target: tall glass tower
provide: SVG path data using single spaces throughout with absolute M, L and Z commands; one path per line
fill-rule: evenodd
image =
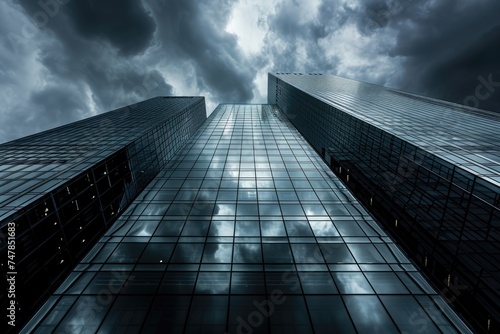
M 491 333 L 500 331 L 500 121 L 499 114 L 414 95 L 379 86 L 328 75 L 293 73 L 269 74 L 268 96 L 269 102 L 277 105 L 361 203 L 402 248 L 443 294 L 478 331 Z
M 128 206 L 25 327 L 22 333 L 157 333 L 400 333 L 471 333 L 468 328 L 449 306 L 446 300 L 426 279 L 414 264 L 358 200 L 353 195 L 276 105 L 225 105 L 220 105 Z
M 1 233 L 0 246 L 2 277 L 0 299 L 3 312 L 2 321 L 10 322 L 7 327 L 3 322 L 2 327 L 18 333 L 20 327 L 50 295 L 123 211 L 154 177 L 173 155 L 198 128 L 206 118 L 204 97 L 159 97 L 84 120 L 0 145 L 0 221 Z

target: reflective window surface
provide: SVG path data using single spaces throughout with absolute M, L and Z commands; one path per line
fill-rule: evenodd
M 359 203 L 354 198 L 277 108 L 267 105 L 220 105 L 188 143 L 144 190 L 79 265 L 25 329 L 36 333 L 96 331 L 100 332 L 233 333 L 357 333 L 426 332 L 469 333 L 467 328 Z
M 204 100 L 200 97 L 158 97 L 129 106 L 0 145 L 0 221 L 1 235 L 7 235 L 9 224 L 15 224 L 15 270 L 18 274 L 16 278 L 17 326 L 21 326 L 28 319 L 113 223 L 117 217 L 158 173 L 174 154 L 197 129 L 206 118 Z M 115 263 L 134 263 L 143 250 L 124 245 L 116 248 L 109 261 Z M 148 223 L 139 219 L 135 226 L 128 232 L 130 236 L 150 236 L 155 230 L 157 222 Z M 151 204 L 144 208 L 145 214 L 158 215 L 165 212 L 166 206 Z M 7 240 L 0 237 L 0 255 L 7 260 Z M 6 308 L 9 302 L 5 288 L 0 291 L 1 308 Z
M 276 103 L 295 126 L 357 198 L 384 227 L 396 241 L 444 293 L 462 315 L 480 332 L 500 332 L 500 161 L 500 114 L 392 90 L 384 87 L 328 75 L 292 73 L 269 74 L 269 103 Z M 366 232 L 366 225 L 356 226 L 343 219 L 335 224 L 340 235 L 347 234 L 359 236 Z M 370 248 L 348 246 L 356 260 L 379 261 L 379 255 Z M 352 206 L 325 206 L 328 215 L 340 218 L 354 213 Z M 377 249 L 385 260 L 387 254 Z

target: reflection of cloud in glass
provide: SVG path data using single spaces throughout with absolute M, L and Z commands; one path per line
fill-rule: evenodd
M 183 230 L 181 235 L 184 236 L 205 236 L 207 233 L 210 221 L 194 220 L 192 221 L 188 221 L 186 222 Z
M 238 216 L 257 215 L 258 213 L 258 208 L 257 204 L 241 204 L 246 202 L 239 202 L 237 206 L 237 214 Z
M 333 225 L 331 221 L 309 221 L 309 223 L 314 232 L 315 236 L 339 236 L 339 234 Z
M 255 189 L 251 190 L 240 190 L 238 193 L 238 200 L 256 200 L 257 198 L 257 193 Z
M 234 129 L 234 121 L 236 117 L 235 113 L 229 113 L 229 116 L 224 126 L 224 129 L 223 134 L 228 136 L 231 137 L 233 133 Z
M 115 250 L 110 256 L 107 261 L 107 263 L 133 263 L 137 261 L 140 256 L 146 245 L 143 243 L 120 243 Z
M 269 169 L 269 163 L 267 162 L 256 162 L 255 166 L 258 171 L 257 172 L 257 176 L 265 176 L 270 177 L 272 173 L 260 171 L 260 169 Z
M 272 237 L 275 236 L 286 236 L 284 226 L 282 221 L 261 221 L 262 236 Z
M 232 249 L 232 245 L 230 244 L 219 244 L 217 249 L 214 255 L 215 262 L 221 263 L 225 262 L 229 262 L 231 261 Z
M 152 236 L 159 222 L 155 221 L 137 221 L 132 228 L 127 234 L 127 236 Z
M 307 221 L 286 221 L 285 223 L 289 236 L 312 236 L 312 234 L 311 230 Z
M 350 312 L 355 314 L 354 317 L 356 322 L 360 321 L 363 328 L 370 328 L 370 332 L 375 333 L 383 333 L 392 332 L 390 319 L 382 305 L 376 296 L 348 296 L 346 299 L 346 303 Z
M 104 317 L 114 298 L 110 295 L 108 295 L 108 299 L 101 303 L 95 296 L 81 296 L 65 317 L 62 327 L 73 330 L 76 332 L 85 331 L 91 332 L 95 331 Z M 92 311 L 90 319 L 87 311 Z
M 276 192 L 273 190 L 265 190 L 263 191 L 259 190 L 258 195 L 258 197 L 260 201 L 264 200 L 275 201 L 277 198 Z M 260 179 L 258 182 L 258 187 L 260 184 Z
M 385 263 L 384 259 L 381 256 L 373 245 L 369 244 L 351 244 L 347 244 L 349 249 L 358 263 Z
M 200 272 L 197 283 L 195 293 L 201 293 L 216 294 L 229 293 L 229 272 Z
M 214 211 L 214 215 L 220 215 L 224 216 L 229 215 L 234 216 L 235 214 L 235 204 L 219 203 L 216 204 L 217 210 Z
M 232 221 L 212 221 L 211 227 L 209 232 L 209 236 L 233 236 L 234 228 L 234 222 Z
M 203 248 L 204 244 L 191 244 L 185 243 L 187 244 L 177 244 L 173 256 L 172 254 L 171 263 L 197 263 L 200 261 L 201 255 Z
M 304 204 L 302 205 L 304 212 L 305 210 L 306 215 L 311 216 L 324 215 L 326 216 L 327 214 L 322 205 L 314 204 Z
M 210 165 L 210 168 L 208 169 L 220 169 L 224 168 L 225 163 L 222 161 L 215 161 L 213 159 Z
M 257 187 L 260 188 L 273 188 L 274 186 L 272 179 L 258 179 L 257 183 Z
M 247 170 L 240 170 L 240 177 L 245 178 L 254 178 L 255 176 L 255 172 L 254 170 L 250 170 L 246 169 Z M 249 167 L 248 163 L 245 163 L 245 168 L 247 168 Z M 243 152 L 243 155 L 251 154 L 253 153 L 249 153 Z M 243 163 L 242 166 L 243 168 Z
M 240 178 L 239 183 L 240 188 L 255 188 L 256 186 L 256 182 L 254 178 L 250 178 L 244 179 L 246 178 Z
M 234 244 L 234 258 L 233 263 L 262 263 L 261 256 L 261 244 Z
M 184 190 L 180 190 L 175 198 L 176 201 L 189 201 L 194 200 L 195 196 L 196 197 L 198 190 L 196 189 L 182 189 Z
M 236 168 L 239 168 L 239 164 L 238 163 L 234 163 L 228 162 L 226 165 L 226 171 L 224 176 L 227 177 L 238 178 L 239 176 L 239 170 Z
M 260 204 L 259 207 L 259 211 L 261 216 L 281 216 L 281 212 L 280 208 L 278 204 Z
M 143 228 L 134 235 L 137 236 L 150 236 L 152 235 L 152 231 L 145 226 L 143 226 Z
M 236 221 L 235 237 L 236 236 L 260 236 L 259 226 L 259 222 L 256 220 L 254 221 Z
M 293 254 L 296 262 L 305 263 L 324 263 L 324 260 L 318 247 L 316 244 L 291 244 Z
M 230 263 L 232 255 L 232 244 L 207 244 L 204 251 L 203 260 L 204 263 Z
M 352 293 L 367 294 L 374 293 L 370 287 L 369 287 L 368 283 L 362 273 L 359 272 L 355 273 L 346 273 L 338 272 L 333 274 L 338 284 L 341 293 Z
M 168 208 L 168 204 L 163 204 L 165 203 L 158 204 L 152 203 L 151 205 L 150 203 L 142 213 L 142 216 L 155 216 L 160 215 L 160 216 L 164 214 Z

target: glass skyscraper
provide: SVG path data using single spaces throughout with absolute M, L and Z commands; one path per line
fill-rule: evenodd
M 2 182 L 0 221 L 5 236 L 10 223 L 16 224 L 16 250 L 25 260 L 18 259 L 17 280 L 16 291 L 24 294 L 18 305 L 31 316 L 22 333 L 389 333 L 472 333 L 468 326 L 478 331 L 493 332 L 497 329 L 498 266 L 494 265 L 498 223 L 498 136 L 492 114 L 328 75 L 269 74 L 269 105 L 221 104 L 206 120 L 203 98 L 157 98 L 0 146 Z M 33 283 L 35 279 L 44 282 L 45 294 Z M 7 258 L 7 246 L 2 242 L 2 261 Z M 22 185 L 32 180 L 41 182 L 22 189 Z M 44 302 L 36 313 L 28 307 Z M 452 163 L 449 155 L 464 160 Z M 476 170 L 472 177 L 461 170 Z M 2 294 L 2 307 L 10 301 Z M 468 301 L 475 309 L 462 307 Z
M 0 145 L 0 224 L 2 235 L 0 246 L 2 273 L 7 273 L 8 282 L 3 278 L 0 296 L 2 310 L 6 310 L 15 302 L 15 311 L 8 309 L 9 321 L 15 318 L 16 328 L 2 324 L 2 328 L 17 329 L 50 295 L 55 289 L 130 203 L 158 173 L 165 164 L 206 119 L 204 98 L 159 97 L 57 128 Z
M 277 104 L 284 113 L 358 199 L 370 212 L 444 295 L 477 330 L 491 333 L 500 331 L 500 119 L 498 113 L 480 110 L 330 75 L 291 73 L 269 74 L 268 97 L 270 103 Z

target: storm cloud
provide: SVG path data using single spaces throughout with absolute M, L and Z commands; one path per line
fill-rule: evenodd
M 500 1 L 456 1 L 446 0 L 427 5 L 420 3 L 412 4 L 404 14 L 394 22 L 394 28 L 397 32 L 397 43 L 390 53 L 394 57 L 404 57 L 404 70 L 400 76 L 399 88 L 442 99 L 500 112 L 500 22 L 497 17 L 500 12 Z M 475 90 L 489 77 L 498 84 L 489 93 L 487 88 L 479 89 L 480 95 Z M 488 98 L 481 99 L 482 92 L 488 92 Z
M 159 95 L 205 95 L 209 112 L 221 102 L 266 103 L 267 71 L 306 72 L 326 72 L 494 111 L 500 111 L 500 25 L 496 16 L 500 11 L 500 2 L 493 0 L 385 0 L 352 1 L 348 0 L 215 1 L 175 0 L 47 0 L 43 1 L 7 0 L 0 3 L 0 90 L 0 143 Z

